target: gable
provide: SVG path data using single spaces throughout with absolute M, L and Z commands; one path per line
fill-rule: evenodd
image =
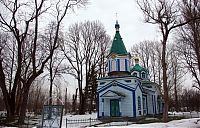
M 109 90 L 107 92 L 103 93 L 100 97 L 108 98 L 115 97 L 125 97 L 125 94 L 120 93 L 115 91 Z
M 136 89 L 134 88 L 129 86 L 121 83 L 114 80 L 113 81 L 102 87 L 97 90 L 98 94 L 99 93 L 113 86 L 117 86 L 121 88 L 126 90 L 133 91 Z

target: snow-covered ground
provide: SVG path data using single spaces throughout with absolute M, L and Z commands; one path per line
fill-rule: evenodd
M 186 118 L 199 118 L 200 116 L 200 112 L 192 111 L 190 112 L 168 112 L 168 113 L 170 117 L 177 116 L 182 116 Z
M 140 124 L 132 124 L 134 122 L 128 122 L 129 125 L 130 124 L 132 125 L 124 126 L 112 126 L 115 125 L 126 125 L 127 123 L 127 122 L 113 122 L 106 124 L 98 125 L 102 127 L 103 128 L 144 128 L 142 127 L 149 128 L 200 128 L 200 118 L 192 118 L 190 119 L 174 120 L 167 123 L 158 123 Z M 89 118 L 95 119 L 97 117 L 96 113 L 92 113 L 94 114 L 78 115 L 67 115 L 63 117 L 62 128 L 66 128 L 66 117 L 69 120 L 80 120 L 91 119 Z M 191 116 L 189 115 L 198 116 L 199 113 L 195 112 L 192 113 L 188 112 L 172 112 L 168 114 L 175 116 L 173 115 L 179 116 L 186 115 Z M 69 124 L 68 123 L 67 128 L 75 127 L 78 128 L 82 128 L 86 126 L 90 126 L 88 125 L 90 124 L 84 123 L 78 125 L 76 124 Z M 96 128 L 94 127 L 87 127 L 90 128 Z
M 83 122 L 90 119 L 96 119 L 97 118 L 97 114 L 95 113 L 91 113 L 93 114 L 78 115 L 69 115 L 63 116 L 62 124 L 62 128 L 66 128 L 64 127 L 70 128 L 75 127 L 73 128 L 78 127 L 89 126 L 89 125 L 89 121 L 87 121 L 88 123 L 76 123 L 78 124 L 72 123 L 78 121 L 82 121 Z M 72 122 L 70 121 L 68 121 L 67 126 L 66 123 L 67 120 L 72 120 L 74 121 Z M 100 123 L 100 122 L 101 121 L 97 122 Z
M 157 123 L 141 124 L 134 124 L 127 126 L 118 126 L 104 127 L 101 128 L 200 128 L 200 118 L 192 118 L 190 119 L 174 120 L 167 123 Z M 94 127 L 89 127 L 92 128 L 96 128 Z
M 194 118 L 178 120 L 174 120 L 167 123 L 157 123 L 139 124 L 134 124 L 134 122 L 113 122 L 105 124 L 98 125 L 98 127 L 103 128 L 200 128 L 200 118 L 200 113 L 195 112 L 189 113 L 191 112 L 169 112 L 169 116 L 177 116 L 188 115 L 188 117 L 192 116 L 192 117 L 196 116 L 199 117 L 199 118 Z M 63 116 L 62 123 L 62 128 L 86 128 L 84 127 L 91 128 L 96 128 L 94 127 L 86 127 L 89 126 L 91 124 L 97 123 L 101 123 L 101 122 L 97 120 L 95 122 L 91 122 L 87 120 L 95 119 L 97 118 L 97 114 L 95 113 L 91 114 L 81 115 L 67 115 Z M 86 123 L 73 123 L 69 121 L 72 120 L 76 121 L 77 120 L 85 122 L 84 121 L 88 122 Z M 120 126 L 112 126 L 114 125 L 122 125 Z M 127 126 L 123 126 L 126 125 L 128 123 L 129 125 Z M 67 122 L 66 124 L 66 120 L 68 120 Z M 9 127 L 5 127 L 3 128 L 7 128 Z M 148 119 L 147 117 L 146 119 Z M 11 128 L 10 126 L 9 128 Z
M 100 126 L 103 128 L 133 128 L 131 127 L 138 128 L 144 128 L 142 127 L 149 128 L 200 128 L 200 118 L 192 118 L 190 119 L 174 120 L 167 123 L 158 123 L 140 124 L 132 124 L 129 121 L 128 124 L 130 124 L 132 125 L 124 126 L 109 126 L 112 125 L 126 125 L 127 123 L 127 122 L 112 122 L 112 123 L 99 125 Z M 79 120 L 94 119 L 97 117 L 96 113 L 92 113 L 94 114 L 78 115 L 67 115 L 63 117 L 62 128 L 66 128 L 66 117 L 69 120 Z M 78 124 L 80 125 L 74 124 L 69 124 L 68 123 L 67 128 L 75 127 L 78 128 L 82 128 L 89 125 L 86 123 Z M 178 116 L 187 115 L 191 115 L 191 114 L 190 112 L 183 112 L 185 113 L 179 112 L 174 112 L 172 113 L 168 113 L 170 114 L 174 116 L 174 115 Z M 96 128 L 94 127 L 87 127 L 90 128 Z M 193 114 L 192 115 L 195 115 L 195 111 Z

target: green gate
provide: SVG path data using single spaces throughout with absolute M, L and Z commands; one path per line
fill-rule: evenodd
M 112 117 L 116 117 L 120 116 L 119 105 L 119 100 L 117 99 L 111 99 L 110 102 L 110 114 Z

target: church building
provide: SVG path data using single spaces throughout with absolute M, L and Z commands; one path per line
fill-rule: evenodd
M 139 58 L 134 58 L 134 65 L 131 61 L 131 55 L 127 51 L 122 39 L 120 35 L 119 29 L 120 27 L 117 20 L 115 26 L 116 32 L 112 44 L 110 51 L 107 57 L 107 62 L 106 66 L 107 76 L 102 78 L 98 79 L 97 98 L 97 108 L 98 118 L 111 117 L 136 117 L 148 115 L 153 115 L 162 113 L 162 102 L 161 93 L 158 84 L 154 83 L 150 81 L 149 76 L 148 69 L 143 68 L 139 63 Z

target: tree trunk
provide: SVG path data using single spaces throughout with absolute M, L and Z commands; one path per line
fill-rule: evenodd
M 80 100 L 79 105 L 79 114 L 81 115 L 85 114 L 85 99 L 86 101 L 84 94 L 81 90 L 79 90 L 80 92 L 79 93 L 80 97 L 79 95 L 80 99 L 79 102 Z
M 67 89 L 66 87 L 65 94 L 65 102 L 64 107 L 65 105 L 65 114 L 67 114 L 68 107 L 67 102 Z
M 6 88 L 6 82 L 4 73 L 2 64 L 2 60 L 0 57 L 0 85 L 3 95 L 3 100 L 6 107 L 7 113 L 7 118 L 9 118 L 13 116 L 14 116 L 15 112 L 14 114 L 14 110 L 11 102 L 11 98 Z
M 177 113 L 179 110 L 178 100 L 177 87 L 177 71 L 176 73 L 177 68 L 176 64 L 178 63 L 175 63 L 174 69 L 175 67 L 174 72 L 174 88 L 175 102 L 175 109 Z
M 163 42 L 162 43 L 162 61 L 161 59 L 162 63 L 163 75 L 163 83 L 164 97 L 164 106 L 163 117 L 163 121 L 166 122 L 168 121 L 168 103 L 169 105 L 168 93 L 167 78 L 167 66 L 165 58 L 166 54 L 166 46 L 167 38 L 164 38 Z
M 78 87 L 75 92 L 75 95 L 73 95 L 72 110 L 72 112 L 75 112 L 76 114 L 76 107 L 77 109 L 76 102 L 77 104 L 77 99 Z
M 23 90 L 23 96 L 21 106 L 24 106 L 22 107 L 21 107 L 20 111 L 20 115 L 19 122 L 20 124 L 25 122 L 24 121 L 26 115 L 26 111 L 28 100 L 29 92 L 30 88 L 29 90 L 30 86 L 31 85 L 23 85 L 28 87 L 24 87 Z

